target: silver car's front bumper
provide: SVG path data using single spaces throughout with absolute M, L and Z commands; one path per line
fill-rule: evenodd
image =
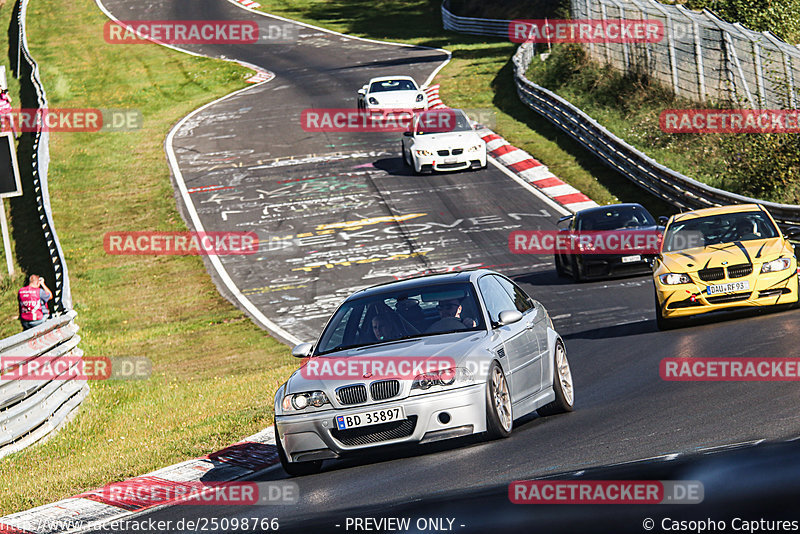
M 486 431 L 485 384 L 476 384 L 453 390 L 420 395 L 397 400 L 371 404 L 345 409 L 328 410 L 316 413 L 276 416 L 276 431 L 290 461 L 304 461 L 337 457 L 348 452 L 390 444 L 424 442 L 429 442 Z M 360 444 L 345 444 L 335 435 L 344 436 L 336 428 L 335 417 L 395 406 L 402 406 L 408 419 L 416 418 L 411 434 Z M 347 430 L 349 440 L 367 441 L 393 434 L 393 432 L 373 432 L 377 427 L 360 427 L 357 433 Z M 444 412 L 450 417 L 440 417 Z M 402 432 L 397 429 L 394 434 Z

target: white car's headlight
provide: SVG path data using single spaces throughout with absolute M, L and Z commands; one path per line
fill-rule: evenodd
M 371 96 L 368 100 L 368 103 L 372 105 L 378 105 L 379 103 L 376 98 L 372 97 Z
M 421 149 L 417 150 L 415 150 L 416 154 L 420 156 L 431 156 L 434 154 L 433 153 L 427 150 Z
M 414 378 L 411 387 L 412 391 L 416 389 L 426 391 L 437 386 L 441 387 L 458 386 L 468 385 L 474 381 L 474 376 L 471 370 L 461 367 L 455 367 L 426 373 L 418 375 Z
M 288 412 L 293 411 L 300 411 L 305 409 L 310 406 L 317 408 L 321 407 L 326 404 L 331 404 L 323 391 L 314 391 L 312 392 L 308 392 L 286 395 L 283 399 L 282 406 L 283 410 Z
M 424 98 L 424 95 L 420 93 L 416 97 L 416 102 L 423 102 Z
M 481 149 L 483 145 L 478 144 L 468 148 L 468 151 L 471 152 L 475 152 Z
M 690 277 L 686 274 L 667 273 L 660 275 L 660 279 L 663 284 L 668 285 L 675 285 L 691 283 Z
M 774 260 L 770 261 L 763 264 L 761 269 L 761 273 L 767 273 L 780 271 L 785 270 L 789 268 L 791 264 L 791 260 L 788 258 L 781 258 Z

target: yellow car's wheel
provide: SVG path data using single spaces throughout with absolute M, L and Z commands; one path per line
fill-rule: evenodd
M 661 331 L 669 330 L 675 328 L 679 326 L 679 322 L 675 319 L 668 319 L 663 316 L 660 303 L 656 294 L 655 299 L 655 312 L 657 328 Z

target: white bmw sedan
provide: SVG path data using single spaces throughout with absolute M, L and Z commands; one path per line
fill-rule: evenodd
M 408 76 L 389 76 L 373 78 L 358 91 L 358 108 L 375 113 L 392 113 L 407 112 L 412 113 L 422 111 L 428 108 L 427 98 L 424 92 L 419 88 L 414 79 Z
M 414 172 L 418 174 L 436 171 L 452 171 L 485 168 L 487 164 L 487 154 L 486 143 L 480 137 L 463 111 L 456 109 L 439 109 L 426 111 L 417 115 L 412 122 L 412 130 L 403 133 L 402 148 L 402 155 L 405 163 L 413 168 Z
M 432 442 L 483 432 L 493 439 L 509 436 L 515 420 L 536 410 L 542 416 L 573 410 L 573 383 L 564 344 L 543 306 L 506 277 L 487 269 L 426 276 L 377 286 L 354 293 L 340 305 L 315 343 L 304 343 L 293 348 L 293 355 L 307 360 L 276 392 L 274 403 L 277 448 L 284 470 L 292 476 L 319 472 L 322 462 L 383 445 Z

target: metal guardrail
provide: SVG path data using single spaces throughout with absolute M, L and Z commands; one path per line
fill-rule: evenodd
M 729 192 L 709 186 L 662 165 L 613 134 L 581 110 L 554 93 L 528 80 L 525 75 L 535 52 L 534 43 L 522 43 L 514 56 L 514 79 L 519 97 L 526 105 L 540 114 L 602 160 L 605 164 L 656 196 L 682 209 L 696 209 L 730 204 L 755 203 L 765 206 L 778 222 L 785 225 L 800 225 L 800 206 L 763 201 Z M 470 19 L 450 14 L 445 0 L 442 5 L 444 28 L 459 31 L 452 23 L 455 18 L 462 27 L 477 28 L 487 19 Z M 484 26 L 486 32 L 492 32 L 498 22 L 507 25 L 509 21 L 494 20 L 493 24 Z
M 39 126 L 34 134 L 31 174 L 33 189 L 24 193 L 35 197 L 41 227 L 52 265 L 55 282 L 53 310 L 55 317 L 38 326 L 5 339 L 0 339 L 0 458 L 20 450 L 52 433 L 72 414 L 89 392 L 89 388 L 86 378 L 75 372 L 84 352 L 77 346 L 80 340 L 74 320 L 77 314 L 70 310 L 72 304 L 66 262 L 54 228 L 47 183 L 49 160 L 49 133 L 43 129 L 39 118 Z M 14 7 L 19 39 L 15 64 L 17 76 L 23 88 L 35 95 L 37 109 L 46 109 L 48 105 L 38 66 L 29 51 L 25 23 L 28 0 L 18 0 Z M 20 366 L 47 365 L 60 371 L 57 375 L 50 371 L 37 379 L 21 376 L 16 371 Z
M 48 188 L 48 170 L 50 161 L 49 148 L 49 132 L 43 127 L 41 115 L 37 119 L 38 130 L 34 132 L 33 146 L 32 169 L 22 172 L 31 172 L 33 191 L 26 191 L 26 195 L 34 194 L 41 228 L 52 266 L 55 283 L 53 287 L 53 313 L 64 312 L 72 308 L 71 294 L 66 261 L 54 226 Z M 19 0 L 14 7 L 19 33 L 19 56 L 13 63 L 17 69 L 16 73 L 22 87 L 36 95 L 36 109 L 48 109 L 48 103 L 44 87 L 41 81 L 38 64 L 32 57 L 28 46 L 25 19 L 29 0 Z M 28 77 L 22 74 L 29 71 Z M 13 49 L 13 53 L 17 54 L 17 49 Z M 48 273 L 42 273 L 48 278 Z
M 461 33 L 485 36 L 489 36 L 508 37 L 510 20 L 490 19 L 463 17 L 453 14 L 449 9 L 449 0 L 443 0 L 441 10 L 444 29 Z
M 0 341 L 0 416 L 0 458 L 18 451 L 50 434 L 67 418 L 86 396 L 89 390 L 87 380 L 74 371 L 84 351 L 77 347 L 81 337 L 77 335 L 78 328 L 74 321 L 77 313 L 70 311 L 43 324 Z M 14 372 L 21 365 L 31 367 L 38 364 L 40 368 L 47 366 L 60 371 L 57 375 L 49 373 L 43 379 L 27 379 Z

